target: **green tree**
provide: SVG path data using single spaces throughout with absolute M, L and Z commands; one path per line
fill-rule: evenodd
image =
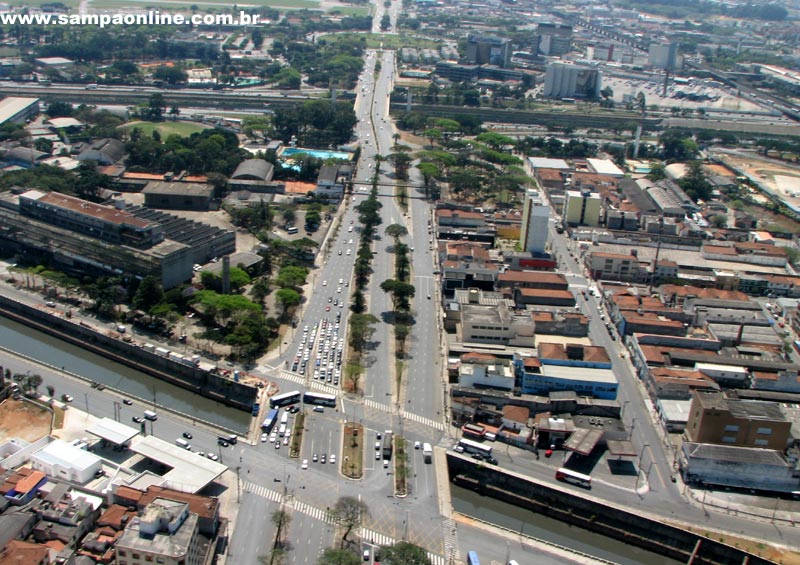
M 349 324 L 350 326 L 350 332 L 349 341 L 350 345 L 356 352 L 360 353 L 364 351 L 367 341 L 371 338 L 375 331 L 374 325 L 380 321 L 372 314 L 355 313 L 350 316 Z
M 308 275 L 308 271 L 306 268 L 297 266 L 286 266 L 280 270 L 275 280 L 276 285 L 283 288 L 298 288 L 305 284 Z
M 441 140 L 442 135 L 442 131 L 437 128 L 430 128 L 425 131 L 423 135 L 429 140 L 431 147 L 435 146 L 435 142 Z
M 352 551 L 347 549 L 327 548 L 321 555 L 317 562 L 318 565 L 359 565 L 361 562 L 360 557 Z
M 141 282 L 132 300 L 132 304 L 136 309 L 148 312 L 155 306 L 164 301 L 164 293 L 163 288 L 158 278 L 153 275 L 147 275 Z
M 416 545 L 404 541 L 400 541 L 391 546 L 383 547 L 381 551 L 381 562 L 385 565 L 430 565 L 430 560 L 425 549 Z
M 723 214 L 715 214 L 709 218 L 710 224 L 717 228 L 722 228 L 726 227 L 727 223 L 727 216 Z
M 146 109 L 146 119 L 154 121 L 162 121 L 164 112 L 166 109 L 166 103 L 163 94 L 159 93 L 154 93 L 149 98 Z
M 45 113 L 48 116 L 52 118 L 57 117 L 69 117 L 73 116 L 74 110 L 72 104 L 67 102 L 59 101 L 54 101 L 49 104 Z
M 340 547 L 343 548 L 348 541 L 349 534 L 355 529 L 360 528 L 363 518 L 368 515 L 368 508 L 366 504 L 356 497 L 345 496 L 338 499 L 333 509 L 330 510 L 330 517 L 334 523 L 344 529 L 341 540 Z
M 713 189 L 706 177 L 702 169 L 702 161 L 690 161 L 687 165 L 688 170 L 686 175 L 677 182 L 690 198 L 695 201 L 700 200 L 707 200 L 711 195 Z
M 290 308 L 291 308 L 300 304 L 301 298 L 300 293 L 295 290 L 288 288 L 282 288 L 275 293 L 276 302 L 281 306 L 284 319 Z
M 167 83 L 171 85 L 182 83 L 186 83 L 188 79 L 188 73 L 179 67 L 162 65 L 157 67 L 153 74 L 153 78 Z
M 42 385 L 43 379 L 39 374 L 34 374 L 26 376 L 25 381 L 23 386 L 29 393 L 36 394 L 38 391 L 38 387 Z
M 385 228 L 385 234 L 394 239 L 396 243 L 400 238 L 406 236 L 408 232 L 407 228 L 401 224 L 391 224 Z

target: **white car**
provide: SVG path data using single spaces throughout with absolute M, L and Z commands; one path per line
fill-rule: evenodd
M 262 443 L 266 443 L 268 440 L 268 434 L 266 433 L 262 433 L 261 436 L 261 441 Z
M 283 444 L 284 446 L 288 446 L 289 444 L 289 439 L 290 439 L 288 435 L 284 437 Z
M 352 232 L 353 231 L 353 227 L 351 226 L 349 226 L 348 231 L 348 232 Z
M 331 464 L 335 464 L 336 462 L 336 456 L 335 454 L 331 454 L 330 458 L 330 462 Z
M 376 451 L 375 455 L 375 459 L 377 460 L 381 460 L 381 453 L 380 451 Z
M 214 453 L 210 452 L 205 456 L 209 459 L 213 461 L 218 461 L 219 459 L 218 455 Z
M 421 442 L 419 441 L 415 441 L 414 444 L 414 449 L 417 450 L 421 449 Z
M 384 468 L 388 468 L 389 466 L 389 461 L 385 459 L 383 461 L 383 466 Z
M 300 468 L 304 470 L 308 468 L 308 460 L 306 459 L 304 459 Z
M 327 286 L 327 281 L 325 280 L 324 279 L 322 284 L 323 286 Z
M 350 256 L 351 254 L 351 249 L 347 249 L 346 255 Z

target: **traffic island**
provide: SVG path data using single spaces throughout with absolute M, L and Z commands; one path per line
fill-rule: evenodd
M 342 474 L 351 479 L 360 479 L 363 475 L 363 454 L 364 446 L 363 444 L 364 432 L 363 426 L 357 423 L 345 423 L 344 429 L 342 450 L 341 469 Z
M 296 415 L 290 446 L 290 458 L 299 458 L 302 443 L 304 428 L 304 423 L 306 415 L 303 410 Z
M 395 486 L 395 496 L 402 498 L 408 495 L 408 487 L 407 482 L 408 468 L 407 442 L 403 437 L 395 436 L 395 459 L 394 464 Z

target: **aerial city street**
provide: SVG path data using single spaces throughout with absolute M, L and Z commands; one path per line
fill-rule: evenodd
M 795 563 L 800 555 L 800 84 L 797 52 L 800 6 L 795 2 L 617 0 L 568 2 L 426 0 L 267 2 L 246 4 L 73 0 L 62 3 L 7 4 L 0 13 L 0 412 L 0 563 L 435 565 L 602 563 Z

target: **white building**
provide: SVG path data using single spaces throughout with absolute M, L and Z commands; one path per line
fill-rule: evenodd
M 544 253 L 546 249 L 549 232 L 549 225 L 550 207 L 545 204 L 539 192 L 534 190 L 528 190 L 524 206 L 522 222 L 521 241 L 523 249 L 532 253 Z
M 154 563 L 169 565 L 201 565 L 204 561 L 204 552 L 198 533 L 198 515 L 190 512 L 187 503 L 157 497 L 152 503 L 145 507 L 140 517 L 131 521 L 118 540 L 116 546 L 116 565 L 143 565 Z
M 49 476 L 63 479 L 82 484 L 92 479 L 97 471 L 101 468 L 102 462 L 100 458 L 86 451 L 61 440 L 56 439 L 40 450 L 31 455 L 31 463 L 34 469 L 41 471 Z
M 694 369 L 717 381 L 721 381 L 734 382 L 738 383 L 742 386 L 746 386 L 749 376 L 749 372 L 746 367 L 709 363 L 696 363 Z
M 515 378 L 510 366 L 506 363 L 497 360 L 492 363 L 466 363 L 462 362 L 459 367 L 459 384 L 464 387 L 475 388 L 488 388 L 506 390 L 512 390 L 514 386 Z

